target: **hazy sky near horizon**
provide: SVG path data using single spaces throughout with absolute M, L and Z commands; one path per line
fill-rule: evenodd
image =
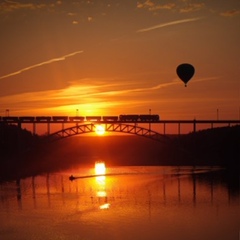
M 240 107 L 240 0 L 234 0 L 141 0 L 137 1 L 129 0 L 64 0 L 60 1 L 44 0 L 40 1 L 26 0 L 6 1 L 0 1 L 0 27 L 1 31 L 0 46 L 0 116 L 4 116 L 8 108 L 10 115 L 75 115 L 78 110 L 78 115 L 114 115 L 134 113 L 148 113 L 150 108 L 152 114 L 160 114 L 162 119 L 216 119 L 218 113 L 219 119 L 239 119 Z M 191 63 L 195 68 L 195 74 L 186 88 L 176 74 L 176 68 L 180 63 Z

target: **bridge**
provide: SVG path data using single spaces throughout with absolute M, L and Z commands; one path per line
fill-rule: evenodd
M 0 117 L 0 124 L 14 124 L 21 128 L 25 124 L 32 125 L 32 132 L 36 135 L 36 126 L 44 123 L 47 127 L 47 137 L 52 141 L 80 134 L 95 132 L 97 126 L 102 125 L 106 132 L 117 132 L 137 135 L 149 138 L 158 141 L 165 141 L 168 139 L 167 126 L 172 125 L 177 125 L 177 132 L 174 134 L 182 134 L 181 130 L 183 125 L 188 125 L 191 132 L 197 132 L 202 124 L 206 128 L 212 128 L 221 126 L 227 126 L 240 125 L 240 120 L 195 120 L 197 119 L 189 120 L 160 120 L 159 115 L 121 115 L 119 116 L 69 116 L 39 116 L 35 117 L 31 116 L 10 116 Z M 60 125 L 60 130 L 51 133 L 51 127 L 54 123 Z M 159 131 L 159 126 L 162 126 L 162 131 Z
M 132 125 L 124 123 L 109 123 L 105 122 L 104 125 L 104 131 L 111 132 L 125 133 L 130 134 L 134 134 L 140 136 L 149 138 L 153 140 L 160 141 L 165 141 L 163 142 L 169 141 L 168 135 L 164 135 L 150 129 L 145 128 L 137 126 L 136 124 Z M 53 133 L 46 137 L 50 141 L 54 141 L 76 135 L 87 133 L 96 132 L 99 123 L 97 124 L 90 123 L 86 124 L 78 125 L 72 127 L 66 128 Z

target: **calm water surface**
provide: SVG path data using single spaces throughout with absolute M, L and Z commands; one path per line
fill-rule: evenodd
M 0 240 L 11 239 L 52 239 L 113 240 L 142 239 L 146 240 L 159 239 L 211 240 L 215 239 L 224 240 L 239 240 L 239 194 L 238 189 L 234 188 L 226 181 L 224 171 L 214 167 L 143 167 L 123 167 L 107 168 L 107 173 L 117 173 L 113 176 L 101 177 L 88 177 L 70 181 L 68 176 L 87 176 L 95 173 L 93 168 L 77 168 L 62 172 L 47 174 L 24 179 L 16 182 L 6 182 L 0 184 Z

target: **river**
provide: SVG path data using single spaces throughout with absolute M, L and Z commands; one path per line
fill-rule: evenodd
M 106 167 L 108 176 L 92 177 L 94 170 L 94 166 L 84 167 L 79 166 L 68 170 L 39 175 L 12 182 L 6 182 L 0 183 L 0 240 L 58 239 L 65 240 L 71 239 L 82 240 L 154 240 L 159 239 L 170 240 L 174 239 L 193 240 L 239 240 L 239 188 L 227 180 L 226 171 L 218 167 L 195 167 L 187 166 L 183 167 L 137 166 Z M 72 181 L 68 180 L 70 175 L 81 177 Z

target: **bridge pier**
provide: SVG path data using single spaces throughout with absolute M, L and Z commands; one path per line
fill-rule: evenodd
M 193 132 L 196 132 L 196 119 L 194 119 L 193 122 Z
M 48 121 L 47 126 L 47 135 L 50 135 L 50 123 Z
M 35 136 L 36 132 L 36 123 L 33 123 L 33 133 Z
M 22 128 L 22 124 L 19 122 L 18 121 L 17 128 L 18 126 L 17 135 L 17 149 L 18 153 L 21 153 L 22 149 L 22 131 L 21 133 Z

